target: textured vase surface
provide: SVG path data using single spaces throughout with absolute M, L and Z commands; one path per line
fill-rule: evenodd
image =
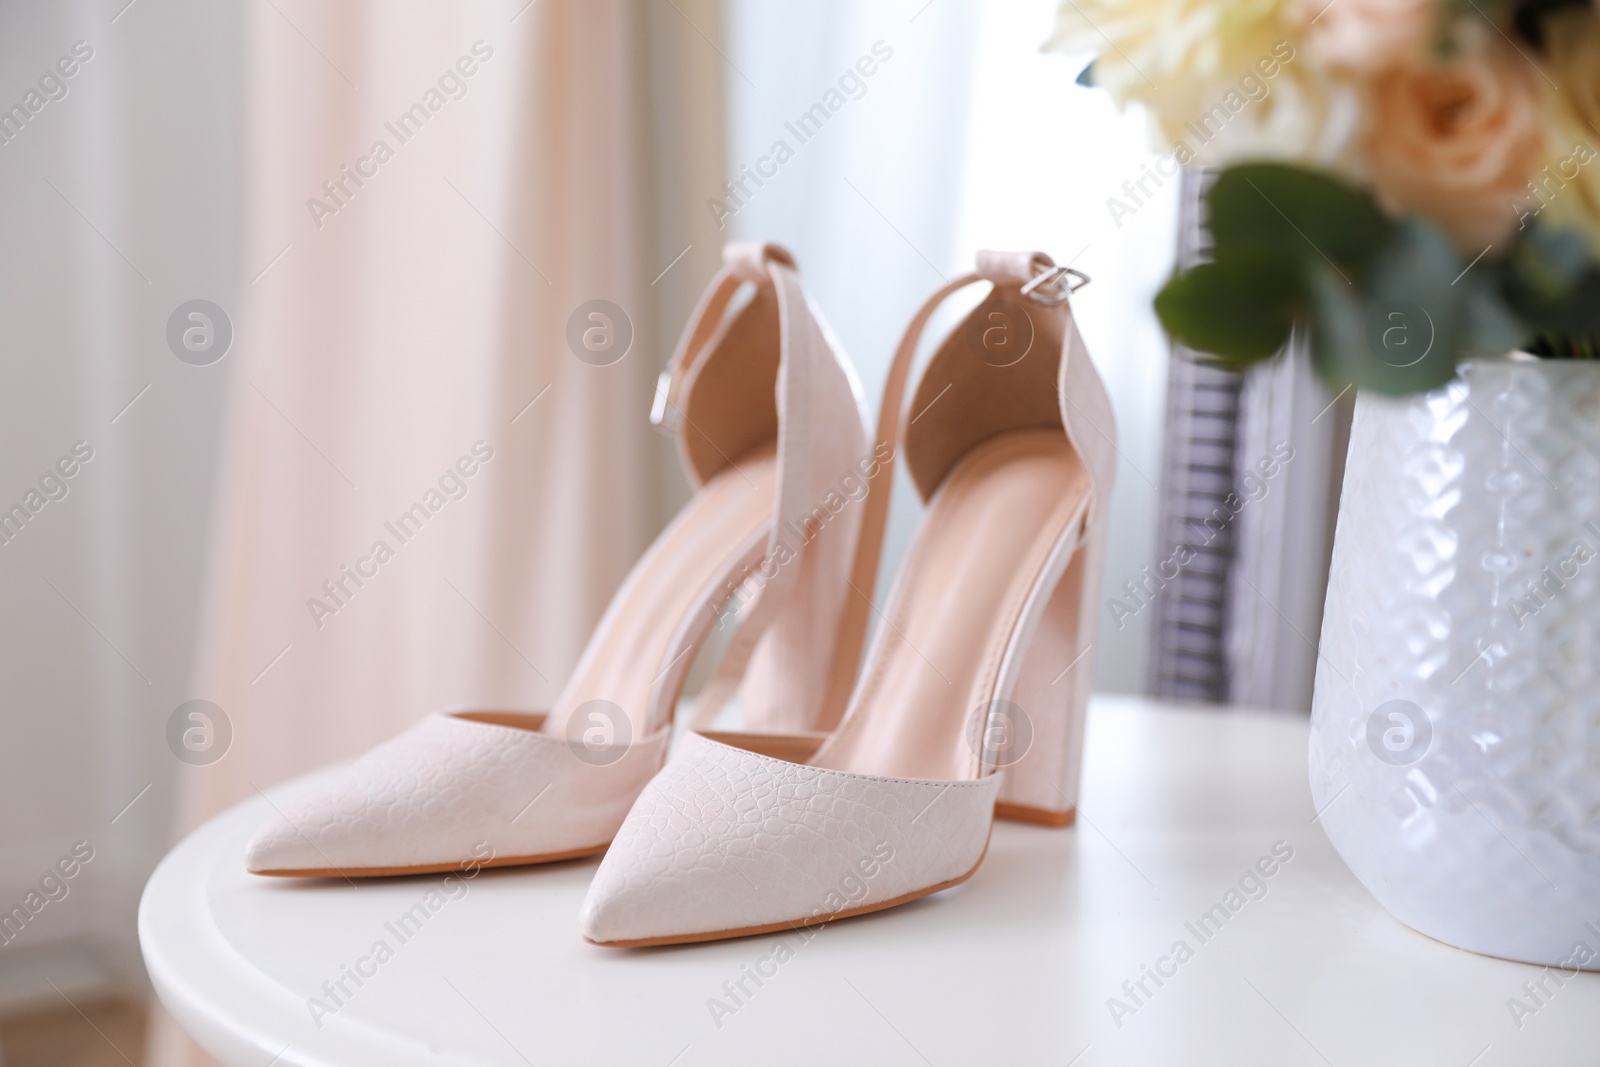
M 1456 380 L 1428 394 L 1399 399 L 1362 394 L 1357 402 L 1333 554 L 1315 687 L 1309 757 L 1312 794 L 1323 828 L 1351 870 L 1392 914 L 1420 932 L 1461 948 L 1527 962 L 1600 970 L 1600 366 L 1564 361 L 1488 361 L 1466 365 Z

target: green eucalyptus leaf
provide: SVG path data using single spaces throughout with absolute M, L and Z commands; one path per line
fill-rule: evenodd
M 1507 285 L 1507 294 L 1520 317 L 1539 331 L 1576 338 L 1600 336 L 1600 268 L 1590 267 L 1560 298 L 1548 301 L 1529 298 L 1527 292 L 1514 285 Z
M 1514 288 L 1535 304 L 1554 304 L 1563 300 L 1583 276 L 1589 265 L 1588 247 L 1582 237 L 1572 231 L 1555 229 L 1535 223 L 1524 231 L 1522 239 L 1516 242 L 1505 262 Z
M 1369 386 L 1394 395 L 1432 388 L 1452 379 L 1466 332 L 1465 291 L 1452 283 L 1460 276 L 1463 265 L 1452 244 L 1434 225 L 1417 218 L 1409 218 L 1396 227 L 1393 238 L 1383 246 L 1373 264 L 1365 296 L 1368 343 L 1374 359 Z
M 1564 336 L 1574 341 L 1600 336 L 1600 267 L 1590 257 L 1588 245 L 1577 233 L 1536 223 L 1524 230 L 1505 256 L 1484 266 L 1514 314 L 1530 328 L 1530 333 L 1558 339 Z M 1563 342 L 1548 346 L 1557 351 L 1571 347 Z
M 1406 220 L 1375 257 L 1366 287 L 1359 286 L 1326 263 L 1310 263 L 1313 360 L 1322 374 L 1335 385 L 1353 385 L 1391 395 L 1403 395 L 1433 388 L 1452 379 L 1465 332 L 1465 295 L 1450 285 L 1461 269 L 1458 256 L 1436 228 L 1419 220 Z
M 1311 358 L 1318 372 L 1331 385 L 1342 387 L 1362 384 L 1368 376 L 1366 366 L 1374 360 L 1367 342 L 1364 302 L 1358 290 L 1328 264 L 1309 264 L 1307 271 L 1311 308 Z
M 1493 357 L 1501 356 L 1523 345 L 1531 334 L 1528 326 L 1515 314 L 1486 275 L 1469 275 L 1456 284 L 1463 287 L 1464 332 L 1461 348 L 1462 356 Z
M 1077 76 L 1075 80 L 1077 85 L 1085 87 L 1094 87 L 1093 74 L 1094 66 L 1094 62 L 1090 61 Z
M 1352 277 L 1363 274 L 1394 228 L 1368 195 L 1330 176 L 1273 162 L 1232 166 L 1221 173 L 1207 194 L 1208 224 L 1219 253 L 1238 244 L 1272 247 L 1304 261 L 1319 260 Z
M 1420 217 L 1391 221 L 1368 194 L 1326 174 L 1273 162 L 1227 167 L 1206 193 L 1214 260 L 1175 276 L 1156 298 L 1157 313 L 1173 338 L 1222 362 L 1238 364 L 1263 359 L 1279 351 L 1297 322 L 1307 325 L 1312 359 L 1319 373 L 1336 387 L 1352 385 L 1396 396 L 1428 390 L 1450 381 L 1463 358 L 1498 356 L 1520 346 L 1551 355 L 1600 357 L 1600 265 L 1581 236 L 1535 223 L 1470 265 L 1438 228 Z
M 1212 262 L 1200 264 L 1173 277 L 1155 298 L 1155 309 L 1165 329 L 1176 339 L 1190 348 L 1236 362 L 1251 362 L 1272 356 L 1286 343 L 1304 293 L 1295 261 L 1270 250 L 1246 248 L 1227 252 Z

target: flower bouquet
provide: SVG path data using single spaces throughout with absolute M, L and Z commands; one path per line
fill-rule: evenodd
M 1329 383 L 1399 394 L 1431 389 L 1453 378 L 1458 361 L 1521 349 L 1546 357 L 1595 358 L 1600 352 L 1600 10 L 1589 0 L 1065 0 L 1048 50 L 1095 56 L 1078 80 L 1147 107 L 1165 155 L 1107 204 L 1114 220 L 1134 208 L 1181 165 L 1218 171 L 1205 197 L 1213 258 L 1176 274 L 1156 297 L 1156 311 L 1169 333 L 1187 346 L 1237 366 L 1280 352 L 1295 326 L 1304 329 L 1316 369 Z

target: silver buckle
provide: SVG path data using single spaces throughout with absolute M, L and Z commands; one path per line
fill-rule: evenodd
M 650 422 L 659 431 L 669 436 L 675 433 L 677 429 L 676 410 L 670 405 L 669 398 L 672 382 L 672 373 L 664 369 L 658 376 L 655 392 L 650 413 Z
M 1090 277 L 1082 272 L 1068 266 L 1054 266 L 1043 269 L 1021 288 L 1021 294 L 1044 305 L 1055 305 L 1065 302 L 1071 294 L 1091 282 Z M 1069 276 L 1077 280 L 1074 284 L 1064 285 L 1061 280 Z M 1041 291 L 1047 286 L 1053 287 L 1056 291 L 1050 295 Z

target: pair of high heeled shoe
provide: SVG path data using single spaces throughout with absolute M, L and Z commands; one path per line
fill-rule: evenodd
M 547 714 L 465 709 L 440 712 L 358 759 L 320 788 L 298 797 L 248 845 L 247 867 L 262 875 L 361 877 L 537 863 L 605 852 L 579 916 L 582 935 L 597 944 L 642 946 L 708 940 L 808 925 L 889 907 L 965 881 L 982 861 L 994 817 L 1066 826 L 1074 814 L 1115 443 L 1111 407 L 1069 309 L 1073 273 L 1039 253 L 979 253 L 976 270 L 941 287 L 912 319 L 889 372 L 875 438 L 869 436 L 852 371 L 802 286 L 791 255 L 775 245 L 731 243 L 659 384 L 652 419 L 675 436 L 695 493 L 621 585 L 555 705 Z M 902 453 L 928 509 L 886 605 L 872 603 L 893 474 Z M 933 354 L 907 406 L 904 395 L 919 340 L 934 310 L 952 293 L 982 280 L 992 288 Z M 689 729 L 669 755 L 675 709 L 691 662 L 712 628 L 737 625 L 713 676 L 695 700 Z M 713 733 L 708 726 L 736 699 L 745 731 Z M 873 614 L 880 623 L 860 674 L 863 641 Z

